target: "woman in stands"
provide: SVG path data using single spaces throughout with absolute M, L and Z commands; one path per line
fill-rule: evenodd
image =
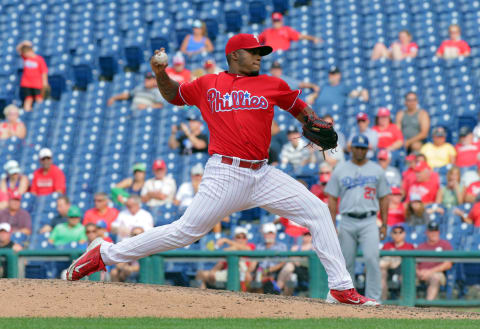
M 195 20 L 193 24 L 193 33 L 186 35 L 180 47 L 180 51 L 186 55 L 190 56 L 198 54 L 202 52 L 212 52 L 214 48 L 212 43 L 207 36 L 206 28 L 205 23 L 203 23 L 199 20 Z
M 377 60 L 381 58 L 386 58 L 394 60 L 402 60 L 408 58 L 413 58 L 417 56 L 418 52 L 418 45 L 414 42 L 412 42 L 412 36 L 408 30 L 403 30 L 399 32 L 398 38 L 399 40 L 394 42 L 388 49 L 385 44 L 381 43 L 377 43 L 374 47 L 371 57 L 372 60 Z
M 456 58 L 460 56 L 469 56 L 471 51 L 471 50 L 467 42 L 461 39 L 461 31 L 460 27 L 456 24 L 449 25 L 449 33 L 450 39 L 443 41 L 437 51 L 436 56 L 446 59 L 451 59 Z
M 460 178 L 461 176 L 459 167 L 454 166 L 447 172 L 447 184 L 439 189 L 437 193 L 436 199 L 436 203 L 442 205 L 447 208 L 451 208 L 458 205 L 463 203 L 463 200 L 465 189 L 460 182 Z
M 425 205 L 422 201 L 420 195 L 414 193 L 410 195 L 410 201 L 406 205 L 406 223 L 412 226 L 419 225 L 426 225 L 429 221 L 429 215 L 425 209 Z
M 393 123 L 392 124 L 390 109 L 382 107 L 378 109 L 376 119 L 376 124 L 371 128 L 376 131 L 378 135 L 378 143 L 377 145 L 378 149 L 386 149 L 390 151 L 394 151 L 399 149 L 404 146 L 404 138 L 402 133 L 400 129 Z
M 13 192 L 16 191 L 21 195 L 27 192 L 29 185 L 29 181 L 26 175 L 22 175 L 18 162 L 14 160 L 8 160 L 4 166 L 4 170 L 6 171 L 6 176 L 0 180 L 0 209 L 6 209 L 8 200 L 8 195 Z
M 7 139 L 12 137 L 16 137 L 20 139 L 24 139 L 26 135 L 26 128 L 23 122 L 19 121 L 19 110 L 17 106 L 12 104 L 7 106 L 4 110 L 4 114 L 7 120 L 1 123 L 0 124 L 0 139 Z
M 124 179 L 115 185 L 112 189 L 112 199 L 120 204 L 124 204 L 130 195 L 135 195 L 140 196 L 143 187 L 145 183 L 146 173 L 146 165 L 143 163 L 137 163 L 132 167 L 133 173 L 133 177 L 129 177 Z

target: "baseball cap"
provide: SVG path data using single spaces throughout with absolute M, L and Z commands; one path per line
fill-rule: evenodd
M 332 74 L 341 73 L 340 69 L 336 66 L 331 66 L 328 72 L 330 74 Z
M 418 201 L 422 201 L 422 198 L 420 194 L 416 193 L 411 193 L 409 198 L 411 202 Z
M 42 148 L 39 153 L 39 157 L 40 159 L 47 158 L 47 157 L 52 158 L 53 154 L 51 150 L 47 148 Z
M 403 224 L 404 223 L 397 223 L 392 226 L 392 231 L 396 229 L 401 229 L 403 233 L 404 230 L 405 232 L 405 228 Z
M 234 236 L 238 235 L 239 234 L 243 234 L 247 235 L 248 232 L 246 228 L 239 226 L 237 226 L 234 230 Z
M 368 115 L 364 112 L 360 112 L 356 115 L 356 119 L 357 121 L 362 120 L 368 120 Z
M 106 222 L 102 219 L 98 220 L 96 223 L 96 227 L 104 229 L 108 228 L 107 227 L 107 226 Z
M 22 197 L 20 193 L 16 190 L 9 192 L 9 194 L 8 195 L 10 200 L 21 200 Z
M 389 159 L 390 157 L 390 152 L 386 149 L 382 149 L 378 151 L 377 159 L 382 160 Z
M 461 127 L 459 131 L 459 135 L 460 137 L 464 137 L 471 133 L 472 132 L 471 128 L 467 126 L 462 126 L 464 127 Z
M 353 137 L 351 146 L 353 147 L 364 148 L 368 148 L 369 142 L 368 138 L 364 135 L 357 135 Z
M 439 224 L 435 221 L 430 221 L 427 226 L 427 230 L 430 231 L 439 231 Z
M 290 126 L 289 128 L 288 126 L 287 135 L 293 133 L 297 133 L 300 131 L 296 128 L 298 127 L 292 126 Z
M 152 167 L 153 170 L 161 169 L 165 169 L 166 168 L 166 164 L 164 160 L 160 159 L 158 159 L 154 161 Z
M 416 159 L 416 155 L 413 153 L 411 153 L 404 158 L 408 161 L 414 161 Z
M 262 230 L 263 234 L 271 233 L 275 233 L 277 232 L 276 227 L 274 223 L 267 223 L 263 225 Z
M 378 109 L 377 114 L 378 117 L 390 117 L 390 110 L 388 108 L 382 107 Z
M 146 164 L 144 163 L 137 163 L 133 165 L 132 170 L 133 172 L 137 171 L 141 171 L 145 172 L 146 170 Z
M 193 28 L 202 28 L 202 22 L 199 20 L 194 20 L 193 25 L 192 23 Z
M 75 205 L 71 205 L 68 211 L 67 216 L 67 217 L 72 218 L 78 218 L 82 217 L 82 214 L 80 209 Z
M 148 79 L 155 78 L 155 77 L 152 72 L 146 72 L 144 77 L 146 78 L 144 79 Z
M 414 171 L 416 172 L 420 172 L 426 169 L 430 169 L 429 165 L 425 162 L 423 161 L 421 161 L 417 163 L 413 168 Z
M 18 162 L 15 160 L 10 160 L 6 162 L 4 166 L 4 170 L 6 171 L 8 175 L 16 174 L 21 172 Z
M 436 137 L 444 137 L 446 136 L 446 132 L 444 128 L 441 126 L 437 126 L 439 127 L 435 127 L 432 132 L 432 135 Z
M 327 183 L 329 180 L 331 176 L 331 174 L 329 173 L 324 173 L 319 175 L 319 179 L 320 183 Z
M 185 60 L 184 56 L 180 53 L 177 53 L 173 58 L 173 65 L 185 64 Z
M 281 62 L 275 61 L 274 61 L 271 66 L 271 69 L 279 68 L 281 69 L 282 67 L 280 63 Z
M 401 195 L 402 193 L 401 189 L 399 187 L 393 186 L 395 187 L 391 187 L 391 191 L 393 195 Z
M 11 232 L 11 225 L 9 223 L 3 222 L 4 223 L 0 223 L 0 231 L 3 230 L 7 232 Z
M 197 163 L 196 165 L 191 168 L 191 175 L 203 175 L 204 173 L 204 169 L 201 163 Z
M 207 69 L 215 66 L 216 62 L 212 59 L 209 59 L 205 61 L 204 64 L 204 68 Z
M 227 55 L 237 50 L 242 49 L 251 49 L 260 48 L 260 55 L 263 56 L 270 54 L 273 50 L 271 46 L 261 45 L 257 37 L 252 34 L 241 33 L 233 36 L 229 39 L 226 45 L 225 50 L 225 54 Z
M 279 21 L 283 20 L 283 15 L 279 12 L 274 12 L 271 17 L 273 21 Z

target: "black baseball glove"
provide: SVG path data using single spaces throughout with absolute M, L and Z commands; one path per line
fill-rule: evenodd
M 338 147 L 337 146 L 338 136 L 333 127 L 332 123 L 330 123 L 312 116 L 306 117 L 306 122 L 303 126 L 303 136 L 309 140 L 312 143 L 320 147 L 322 151 L 324 151 Z

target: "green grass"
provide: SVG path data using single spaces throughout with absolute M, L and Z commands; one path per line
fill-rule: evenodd
M 124 329 L 128 328 L 143 329 L 163 328 L 184 329 L 251 329 L 308 329 L 319 328 L 324 329 L 335 328 L 350 328 L 354 329 L 373 328 L 385 329 L 392 328 L 404 329 L 413 328 L 417 329 L 426 328 L 478 328 L 478 321 L 472 320 L 440 320 L 434 320 L 380 319 L 308 319 L 302 320 L 280 319 L 225 319 L 219 318 L 213 319 L 137 318 L 115 319 L 100 318 L 0 318 L 0 329 L 107 329 Z

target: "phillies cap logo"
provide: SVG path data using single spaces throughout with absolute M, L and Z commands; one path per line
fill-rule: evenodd
M 253 36 L 256 40 L 259 44 L 260 42 L 258 38 L 257 34 L 253 34 Z

